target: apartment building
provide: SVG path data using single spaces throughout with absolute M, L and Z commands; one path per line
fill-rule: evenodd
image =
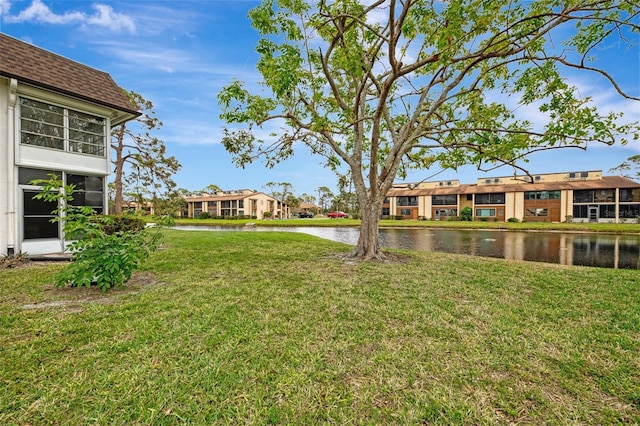
M 201 213 L 205 212 L 211 217 L 221 217 L 225 218 L 234 217 L 250 217 L 258 219 L 271 218 L 289 218 L 291 213 L 288 205 L 264 193 L 246 189 L 221 191 L 211 194 L 203 194 L 196 196 L 191 196 L 185 197 L 187 204 L 187 217 L 192 218 L 198 218 Z
M 528 221 L 555 222 L 570 220 L 577 222 L 622 222 L 640 217 L 640 184 L 621 176 L 603 176 L 602 171 L 590 171 L 564 172 L 523 176 L 508 176 L 477 179 L 476 184 L 462 184 L 457 180 L 396 184 L 389 193 L 382 210 L 382 216 L 401 216 L 408 219 L 443 220 L 459 216 L 463 208 L 468 207 L 472 209 L 474 220 L 507 221 L 511 218 Z

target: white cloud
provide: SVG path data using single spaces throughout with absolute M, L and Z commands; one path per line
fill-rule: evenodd
M 4 16 L 4 15 L 8 14 L 11 6 L 11 3 L 8 1 L 10 0 L 0 0 L 0 17 Z
M 133 19 L 125 15 L 114 12 L 110 6 L 101 4 L 94 4 L 93 6 L 97 13 L 87 18 L 86 23 L 91 25 L 92 24 L 107 28 L 114 32 L 119 32 L 126 31 L 133 34 L 137 28 Z
M 41 0 L 33 0 L 31 5 L 27 8 L 23 10 L 17 15 L 9 15 L 3 18 L 5 23 L 14 23 L 33 22 L 55 24 L 66 24 L 76 22 L 81 22 L 85 20 L 85 16 L 80 12 L 67 12 L 63 14 L 56 14 L 49 9 Z
M 55 13 L 45 4 L 40 0 L 33 0 L 30 6 L 15 15 L 10 15 L 9 10 L 11 5 L 8 0 L 0 0 L 0 11 L 3 16 L 3 22 L 8 23 L 22 23 L 29 22 L 50 24 L 57 25 L 64 25 L 78 23 L 86 27 L 92 27 L 96 26 L 106 28 L 114 32 L 120 32 L 125 31 L 130 33 L 134 33 L 136 29 L 135 23 L 133 19 L 125 15 L 114 12 L 110 6 L 102 4 L 95 4 L 91 6 L 96 10 L 94 14 L 88 14 L 78 11 L 70 11 L 60 14 Z

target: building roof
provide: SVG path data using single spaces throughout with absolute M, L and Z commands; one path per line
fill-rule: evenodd
M 254 197 L 257 195 L 267 196 L 265 197 L 273 198 L 261 192 L 253 192 L 249 193 L 226 194 L 222 195 L 210 195 L 188 196 L 184 198 L 188 202 L 220 201 L 241 200 L 248 198 Z
M 109 74 L 92 68 L 0 33 L 0 76 L 17 79 L 19 82 L 111 108 L 126 113 L 112 120 L 112 124 L 118 124 L 140 115 L 117 84 L 113 80 Z
M 444 187 L 420 189 L 413 189 L 393 190 L 388 193 L 388 196 L 396 197 L 403 196 L 438 195 L 473 194 L 498 193 L 560 190 L 578 190 L 623 188 L 639 188 L 640 184 L 632 180 L 619 176 L 604 176 L 600 179 L 594 180 L 585 180 L 533 183 L 503 184 L 487 185 L 465 184 L 455 187 Z

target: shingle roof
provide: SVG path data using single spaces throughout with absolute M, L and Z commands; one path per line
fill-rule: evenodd
M 211 195 L 189 196 L 185 197 L 186 201 L 189 202 L 216 201 L 220 201 L 241 200 L 259 195 L 266 195 L 261 192 L 254 192 L 252 193 L 235 194 L 215 195 Z
M 92 68 L 0 33 L 0 75 L 9 78 L 14 78 L 20 82 L 112 108 L 135 116 L 139 114 L 109 74 Z

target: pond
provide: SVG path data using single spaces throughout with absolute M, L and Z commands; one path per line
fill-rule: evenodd
M 504 231 L 486 230 L 456 230 L 413 228 L 380 228 L 380 243 L 382 247 L 454 253 L 509 259 L 573 265 L 628 269 L 640 269 L 640 235 L 610 235 L 578 233 Z M 300 232 L 343 243 L 356 245 L 360 229 L 352 227 L 327 228 L 323 227 L 231 227 L 209 226 L 176 226 L 175 229 L 191 230 L 234 231 L 260 232 L 269 231 Z

